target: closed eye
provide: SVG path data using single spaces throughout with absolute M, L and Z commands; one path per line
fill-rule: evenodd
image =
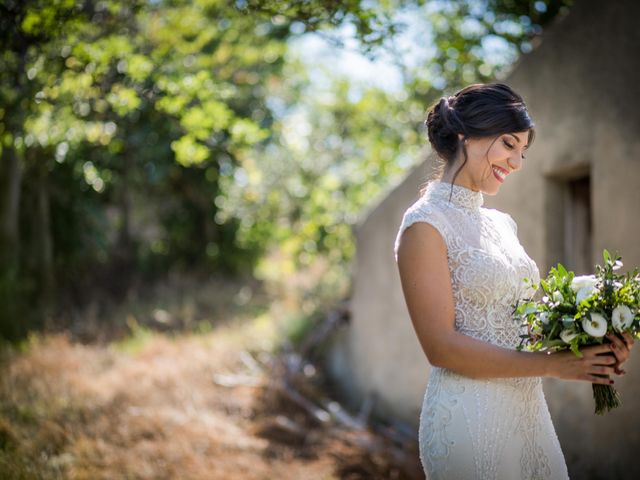
M 503 142 L 509 149 L 513 149 L 515 147 L 506 141 L 503 141 Z M 522 155 L 522 159 L 526 159 L 526 156 Z

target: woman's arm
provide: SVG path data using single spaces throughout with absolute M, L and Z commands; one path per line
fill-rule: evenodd
M 613 373 L 613 368 L 589 365 L 589 373 L 579 360 L 574 361 L 565 355 L 549 354 L 545 352 L 525 352 L 494 345 L 457 332 L 454 327 L 455 316 L 453 295 L 445 242 L 436 227 L 424 222 L 417 222 L 404 230 L 398 250 L 398 265 L 403 292 L 413 326 L 421 346 L 431 365 L 446 368 L 465 376 L 478 378 L 540 376 L 554 376 L 565 378 L 575 375 L 575 379 L 580 379 L 603 383 L 603 378 L 591 374 L 595 373 Z M 612 355 L 602 355 L 591 360 L 591 364 L 608 365 L 616 362 Z M 599 345 L 590 349 L 592 355 L 611 351 L 609 345 Z

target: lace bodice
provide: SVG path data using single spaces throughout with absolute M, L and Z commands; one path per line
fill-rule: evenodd
M 568 480 L 568 474 L 562 451 L 550 417 L 543 391 L 541 377 L 470 378 L 446 368 L 433 366 L 430 370 L 428 384 L 421 410 L 419 432 L 420 458 L 428 479 L 474 478 L 486 480 Z M 396 239 L 394 250 L 397 259 L 402 234 L 407 227 L 418 221 L 432 224 L 445 240 L 455 307 L 455 327 L 459 332 L 505 348 L 515 348 L 526 328 L 512 319 L 512 305 L 535 292 L 526 278 L 537 284 L 540 279 L 537 266 L 526 253 L 518 240 L 516 223 L 508 214 L 495 209 L 483 207 L 483 194 L 465 187 L 436 180 L 429 183 L 424 194 L 405 211 Z
M 424 195 L 412 204 L 405 212 L 395 241 L 394 252 L 397 261 L 401 235 L 407 227 L 418 221 L 426 222 L 434 226 L 442 236 L 446 245 L 455 306 L 455 328 L 462 333 L 504 347 L 515 348 L 520 342 L 519 334 L 525 333 L 519 324 L 512 319 L 512 306 L 517 300 L 533 295 L 534 291 L 523 279 L 528 278 L 537 284 L 540 280 L 539 271 L 534 261 L 527 255 L 518 239 L 516 223 L 509 214 L 492 208 L 483 207 L 483 193 L 459 185 L 433 180 L 428 184 Z

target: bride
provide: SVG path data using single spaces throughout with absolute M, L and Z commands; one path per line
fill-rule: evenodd
M 540 282 L 539 270 L 518 241 L 516 223 L 509 214 L 483 206 L 483 194 L 495 195 L 512 174 L 521 170 L 525 153 L 534 138 L 534 127 L 522 98 L 504 83 L 469 85 L 452 96 L 443 98 L 429 110 L 426 122 L 429 143 L 445 164 L 440 177 L 427 183 L 420 198 L 405 211 L 394 247 L 404 296 L 413 326 L 425 355 L 432 366 L 420 414 L 419 433 L 420 460 L 428 479 L 482 480 L 497 479 L 568 479 L 567 468 L 542 389 L 542 376 L 606 384 L 614 383 L 609 376 L 625 374 L 621 366 L 627 359 L 634 340 L 630 334 L 609 336 L 612 343 L 581 348 L 584 357 L 578 358 L 570 350 L 555 353 L 516 351 L 522 332 L 517 322 L 511 319 L 512 307 L 516 300 L 533 294 L 532 287 L 523 282 L 524 277 Z

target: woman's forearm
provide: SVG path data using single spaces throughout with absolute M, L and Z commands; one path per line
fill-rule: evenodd
M 553 362 L 552 355 L 546 352 L 538 352 L 518 351 L 514 349 L 497 346 L 458 332 L 452 332 L 441 341 L 439 350 L 434 359 L 433 365 L 451 370 L 461 375 L 473 378 L 521 377 L 530 376 L 552 376 L 553 368 Z

